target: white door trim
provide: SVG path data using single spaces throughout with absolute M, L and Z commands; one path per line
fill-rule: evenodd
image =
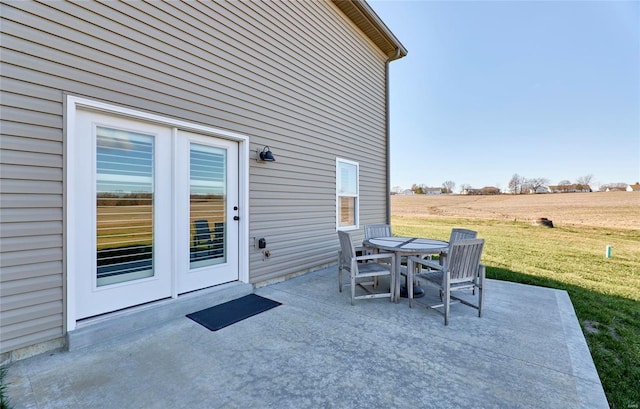
M 66 312 L 66 331 L 70 331 L 76 328 L 76 302 L 75 293 L 76 289 L 75 274 L 75 248 L 72 244 L 75 239 L 75 231 L 77 223 L 75 219 L 76 210 L 74 206 L 77 193 L 70 182 L 76 170 L 72 158 L 77 154 L 74 144 L 69 142 L 75 139 L 76 110 L 82 109 L 119 115 L 136 119 L 154 122 L 180 130 L 184 130 L 238 142 L 238 172 L 239 194 L 238 200 L 239 206 L 238 214 L 240 218 L 238 223 L 239 281 L 249 283 L 249 277 L 249 164 L 249 137 L 237 133 L 137 110 L 70 95 L 66 95 L 64 108 L 65 114 L 64 128 L 65 138 L 64 179 L 65 208 L 64 213 L 64 251 L 65 295 L 64 304 Z M 175 286 L 172 295 L 176 296 Z

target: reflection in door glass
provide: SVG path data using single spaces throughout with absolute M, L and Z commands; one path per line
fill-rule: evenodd
M 153 276 L 153 153 L 154 141 L 152 136 L 102 127 L 97 127 L 97 213 L 97 285 L 101 286 L 139 279 Z
M 191 144 L 190 149 L 190 268 L 192 269 L 226 262 L 226 194 L 226 150 L 205 145 Z

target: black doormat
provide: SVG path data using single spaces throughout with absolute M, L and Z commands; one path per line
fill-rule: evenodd
M 230 325 L 273 308 L 282 303 L 253 294 L 248 295 L 210 308 L 185 315 L 187 317 L 200 324 L 212 331 L 216 331 Z

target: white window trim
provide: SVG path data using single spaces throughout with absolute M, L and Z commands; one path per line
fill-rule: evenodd
M 74 205 L 77 192 L 67 183 L 76 170 L 70 158 L 77 154 L 74 144 L 68 142 L 75 140 L 76 116 L 76 110 L 85 109 L 114 114 L 132 118 L 150 121 L 169 126 L 178 129 L 224 138 L 238 142 L 238 151 L 239 161 L 238 166 L 239 198 L 239 235 L 238 239 L 239 253 L 239 281 L 249 283 L 249 152 L 250 140 L 247 136 L 203 125 L 101 102 L 85 98 L 70 95 L 66 95 L 64 108 L 65 116 L 64 126 L 65 138 L 64 182 L 65 202 L 64 224 L 65 246 L 64 268 L 66 279 L 65 298 L 64 302 L 66 311 L 65 332 L 76 328 L 75 290 L 76 291 L 75 275 L 68 272 L 77 270 L 73 263 L 76 258 L 73 243 L 76 226 Z
M 359 177 L 359 162 L 354 161 L 337 157 L 336 158 L 336 226 L 336 230 L 347 231 L 359 229 L 359 204 L 360 200 Z M 350 195 L 340 194 L 339 189 L 339 167 L 340 163 L 350 164 L 356 166 L 356 195 Z M 355 225 L 340 227 L 340 197 L 356 197 L 355 212 Z

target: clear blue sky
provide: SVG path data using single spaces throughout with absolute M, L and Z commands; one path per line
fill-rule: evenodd
M 456 193 L 464 183 L 475 187 L 496 186 L 506 191 L 514 172 L 525 178 L 547 178 L 553 185 L 564 179 L 573 182 L 580 177 L 593 174 L 593 187 L 616 182 L 634 183 L 640 180 L 640 1 L 434 1 L 368 0 L 369 4 L 408 50 L 407 57 L 391 63 L 391 184 L 407 188 L 415 183 L 439 188 L 447 179 L 456 182 Z

